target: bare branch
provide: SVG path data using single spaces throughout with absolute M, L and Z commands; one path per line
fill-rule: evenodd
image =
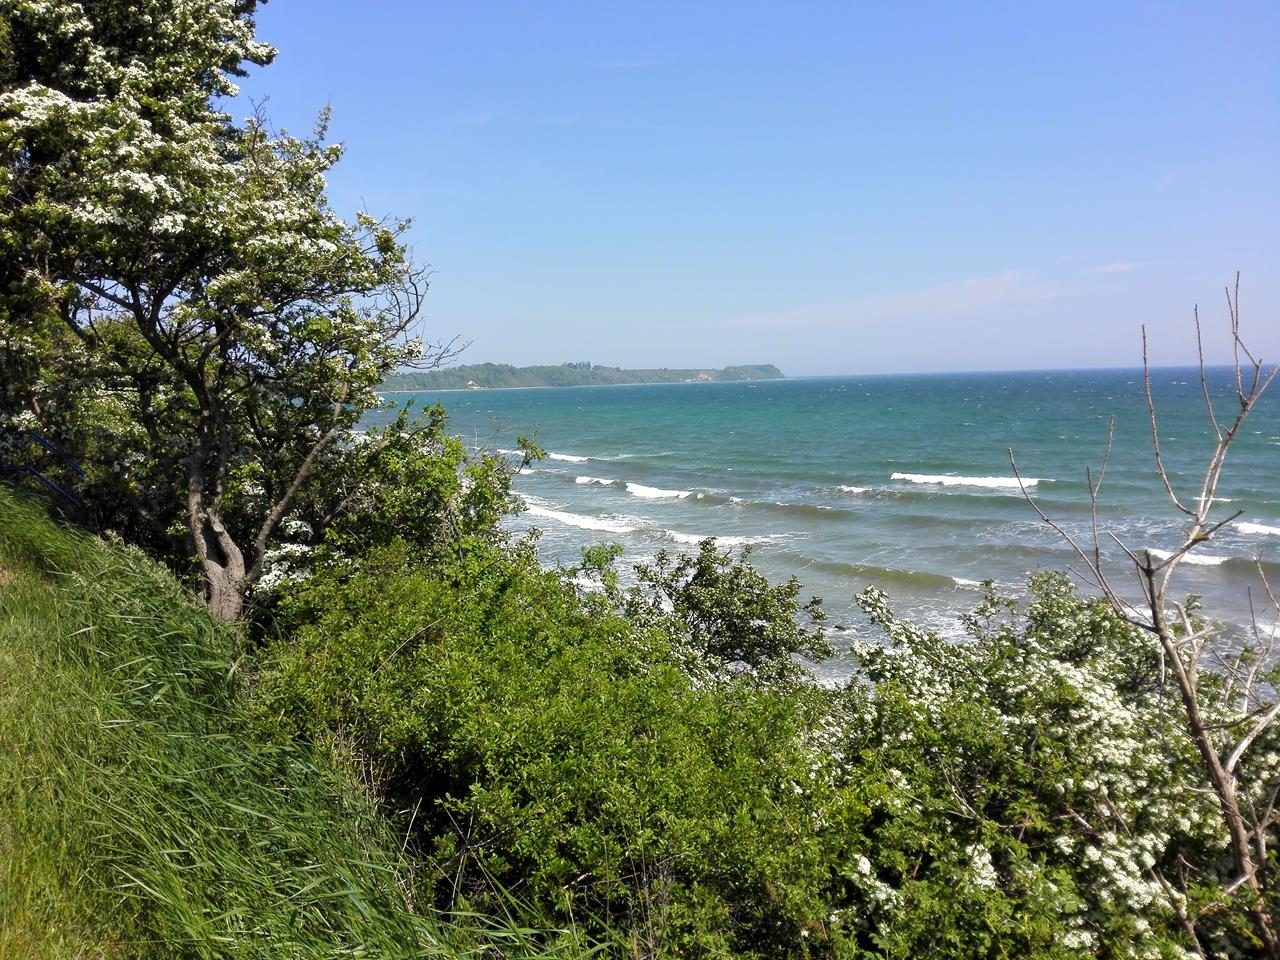
M 78 280 L 78 284 L 103 299 L 132 313 L 135 311 L 135 303 L 120 296 L 110 291 L 101 285 L 82 278 Z
M 1228 756 L 1224 766 L 1228 773 L 1233 773 L 1247 750 L 1253 743 L 1271 724 L 1280 713 L 1280 700 L 1276 700 L 1266 712 L 1259 717 L 1252 728 L 1238 743 Z
M 1169 498 L 1176 508 L 1188 515 L 1194 515 L 1192 511 L 1183 505 L 1173 490 L 1161 453 L 1157 415 L 1151 388 L 1151 374 L 1149 362 L 1146 328 L 1143 324 L 1142 329 L 1143 381 L 1150 423 L 1151 434 L 1158 475 Z
M 1098 525 L 1098 497 L 1106 472 L 1113 446 L 1114 440 L 1115 416 L 1110 416 L 1108 424 L 1108 433 L 1106 446 L 1096 482 L 1093 481 L 1088 469 L 1086 469 L 1086 478 L 1088 482 L 1090 501 L 1090 514 L 1091 528 L 1094 547 L 1094 568 L 1098 571 L 1100 576 L 1102 563 Z
M 1145 326 L 1142 331 L 1143 381 L 1157 475 L 1172 506 L 1190 520 L 1180 541 L 1168 554 L 1150 549 L 1138 553 L 1125 546 L 1114 534 L 1109 534 L 1134 565 L 1147 608 L 1143 613 L 1111 589 L 1104 576 L 1096 507 L 1106 461 L 1096 483 L 1088 471 L 1091 529 L 1094 542 L 1091 556 L 1062 526 L 1051 520 L 1029 494 L 1010 452 L 1010 461 L 1025 499 L 1040 518 L 1052 527 L 1084 563 L 1087 571 L 1117 613 L 1156 636 L 1164 669 L 1171 673 L 1180 696 L 1189 735 L 1201 761 L 1203 775 L 1216 800 L 1233 860 L 1233 878 L 1222 885 L 1224 895 L 1248 887 L 1256 932 L 1267 956 L 1280 959 L 1280 943 L 1266 910 L 1261 867 L 1267 857 L 1264 834 L 1274 814 L 1279 783 L 1261 813 L 1237 781 L 1249 750 L 1280 716 L 1280 697 L 1262 702 L 1258 696 L 1260 672 L 1276 648 L 1274 635 L 1261 658 L 1249 659 L 1242 652 L 1231 665 L 1224 665 L 1225 697 L 1206 701 L 1197 676 L 1198 665 L 1216 634 L 1211 627 L 1198 626 L 1185 604 L 1169 603 L 1174 574 L 1190 550 L 1207 541 L 1243 514 L 1239 509 L 1223 519 L 1211 519 L 1225 462 L 1246 418 L 1278 374 L 1280 367 L 1265 370 L 1241 339 L 1239 315 L 1239 274 L 1234 291 L 1227 289 L 1237 408 L 1227 425 L 1217 417 L 1208 375 L 1197 308 L 1195 318 L 1201 396 L 1216 441 L 1207 459 L 1194 510 L 1178 497 L 1162 451 Z M 1280 607 L 1259 563 L 1259 573 L 1272 608 L 1280 615 Z M 1219 743 L 1225 734 L 1234 737 L 1241 728 L 1245 730 L 1224 758 Z M 1187 917 L 1186 930 L 1198 945 L 1194 923 Z M 1225 719 L 1210 715 L 1225 706 L 1233 714 Z M 1109 430 L 1107 450 L 1110 454 L 1113 433 Z M 1256 639 L 1258 635 L 1256 616 L 1251 618 Z
M 1209 420 L 1219 441 L 1222 441 L 1222 431 L 1215 414 L 1210 391 L 1208 385 L 1200 321 L 1198 313 L 1198 304 L 1193 309 L 1199 365 L 1199 375 L 1201 390 Z

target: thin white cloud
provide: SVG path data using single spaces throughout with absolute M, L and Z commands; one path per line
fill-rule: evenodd
M 1118 261 L 1090 267 L 1088 272 L 1094 274 L 1117 274 L 1130 272 L 1139 269 L 1148 265 L 1150 261 Z
M 919 289 L 872 295 L 842 302 L 802 306 L 779 311 L 730 319 L 724 322 L 724 326 L 840 326 L 925 317 L 943 317 L 969 315 L 976 311 L 1002 304 L 1051 300 L 1069 296 L 1071 291 L 1043 282 L 1036 274 L 1019 271 L 1006 271 L 995 275 L 978 276 L 937 284 Z

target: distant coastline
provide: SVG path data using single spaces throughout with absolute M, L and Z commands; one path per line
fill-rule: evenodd
M 686 368 L 623 369 L 583 363 L 518 367 L 491 363 L 463 365 L 446 369 L 396 374 L 387 377 L 379 390 L 386 393 L 442 390 L 474 390 L 569 386 L 716 382 L 786 379 L 784 375 L 774 364 L 735 365 L 720 369 Z

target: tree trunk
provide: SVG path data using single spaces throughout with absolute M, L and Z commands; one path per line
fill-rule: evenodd
M 204 598 L 213 617 L 220 622 L 233 623 L 239 620 L 243 612 L 246 591 L 248 586 L 243 552 L 223 524 L 215 507 L 206 505 L 202 484 L 203 476 L 194 458 L 189 464 L 187 524 L 192 548 L 204 580 Z
M 227 567 L 208 559 L 202 565 L 205 582 L 205 599 L 211 614 L 215 620 L 224 623 L 234 623 L 240 619 L 244 606 L 244 577 L 235 577 Z

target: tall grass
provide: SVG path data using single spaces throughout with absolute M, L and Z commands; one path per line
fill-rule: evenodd
M 483 922 L 447 923 L 413 908 L 411 868 L 400 855 L 400 845 L 342 763 L 291 744 L 281 744 L 254 727 L 240 701 L 232 634 L 212 622 L 163 570 L 136 553 L 58 528 L 36 507 L 0 486 L 0 957 L 379 957 L 538 954 L 539 937 Z

